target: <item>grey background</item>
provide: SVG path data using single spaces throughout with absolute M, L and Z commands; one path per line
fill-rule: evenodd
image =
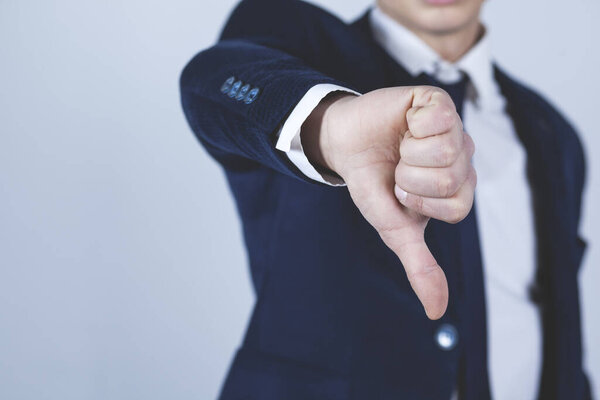
M 216 396 L 234 351 L 242 336 L 253 302 L 239 222 L 222 171 L 196 142 L 180 111 L 177 82 L 182 67 L 197 52 L 213 43 L 234 1 L 149 0 L 123 1 L 31 1 L 1 0 L 0 11 L 0 399 L 210 399 Z M 600 304 L 600 293 L 594 285 L 600 281 L 600 216 L 598 212 L 600 168 L 600 140 L 597 133 L 600 58 L 595 40 L 600 37 L 600 3 L 592 0 L 502 0 L 487 3 L 485 14 L 497 57 L 505 67 L 542 91 L 576 123 L 586 144 L 589 165 L 583 231 L 590 244 L 581 275 L 586 362 L 600 396 L 600 316 L 595 310 Z M 323 0 L 317 2 L 351 20 L 370 4 L 365 0 Z

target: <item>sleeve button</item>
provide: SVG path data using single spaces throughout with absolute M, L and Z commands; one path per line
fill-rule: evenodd
M 239 90 L 242 85 L 242 82 L 238 80 L 232 85 L 230 91 L 229 89 L 228 95 L 229 97 L 233 98 L 237 95 Z
M 235 99 L 239 101 L 243 100 L 245 96 L 246 96 L 250 89 L 250 85 L 249 84 L 245 84 L 247 85 L 242 86 L 236 96 Z
M 251 103 L 255 100 L 258 95 L 260 91 L 258 88 L 252 88 L 254 89 L 250 90 L 244 99 L 244 103 L 246 104 L 250 104 Z
M 231 76 L 224 82 L 220 89 L 223 94 L 227 94 L 230 90 L 232 86 L 235 81 L 235 77 Z

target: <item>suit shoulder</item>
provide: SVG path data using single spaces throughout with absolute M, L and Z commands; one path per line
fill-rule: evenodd
M 292 36 L 309 35 L 324 30 L 342 30 L 348 27 L 341 19 L 319 7 L 300 0 L 241 0 L 231 13 L 221 33 L 220 39 L 227 39 L 254 36 L 265 36 L 270 37 L 274 35 Z
M 307 66 L 359 90 L 365 90 L 359 83 L 377 76 L 373 63 L 363 61 L 369 59 L 373 61 L 375 48 L 370 41 L 370 37 L 351 24 L 347 23 L 336 16 L 316 6 L 300 0 L 242 0 L 232 12 L 223 30 L 219 40 L 245 41 L 281 51 L 300 60 Z
M 544 119 L 551 120 L 556 128 L 563 131 L 566 130 L 576 134 L 576 130 L 574 126 L 562 112 L 549 100 L 536 89 L 531 86 L 526 84 L 521 80 L 508 73 L 503 69 L 496 65 L 496 77 L 505 91 L 511 92 L 513 97 L 518 97 L 522 103 L 526 105 L 530 111 L 535 113 Z
M 586 164 L 585 150 L 580 137 L 575 127 L 559 109 L 535 89 L 514 78 L 496 66 L 496 77 L 504 93 L 517 102 L 517 106 L 522 107 L 534 116 L 536 121 L 548 132 L 558 144 L 559 151 L 562 155 L 564 175 L 569 176 L 576 186 L 579 193 L 581 192 L 585 180 Z

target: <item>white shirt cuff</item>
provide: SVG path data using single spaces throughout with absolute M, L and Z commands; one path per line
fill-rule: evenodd
M 283 125 L 279 133 L 279 137 L 275 147 L 280 150 L 286 153 L 291 162 L 305 175 L 314 180 L 333 186 L 345 186 L 345 182 L 338 177 L 326 172 L 318 172 L 305 155 L 301 142 L 301 126 L 324 97 L 330 93 L 336 91 L 343 91 L 358 95 L 360 94 L 350 89 L 340 86 L 332 84 L 318 84 L 309 89 L 290 114 Z

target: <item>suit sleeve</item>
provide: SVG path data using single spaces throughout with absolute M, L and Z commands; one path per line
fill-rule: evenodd
M 335 79 L 315 67 L 311 44 L 310 20 L 306 13 L 306 6 L 297 1 L 277 0 L 244 0 L 236 8 L 229 19 L 216 45 L 197 54 L 185 67 L 180 78 L 180 90 L 183 109 L 191 129 L 210 154 L 227 169 L 253 168 L 257 165 L 264 165 L 280 172 L 314 184 L 325 185 L 304 175 L 285 154 L 276 148 L 277 134 L 288 116 L 309 89 L 318 84 L 334 84 L 354 90 L 349 84 Z

